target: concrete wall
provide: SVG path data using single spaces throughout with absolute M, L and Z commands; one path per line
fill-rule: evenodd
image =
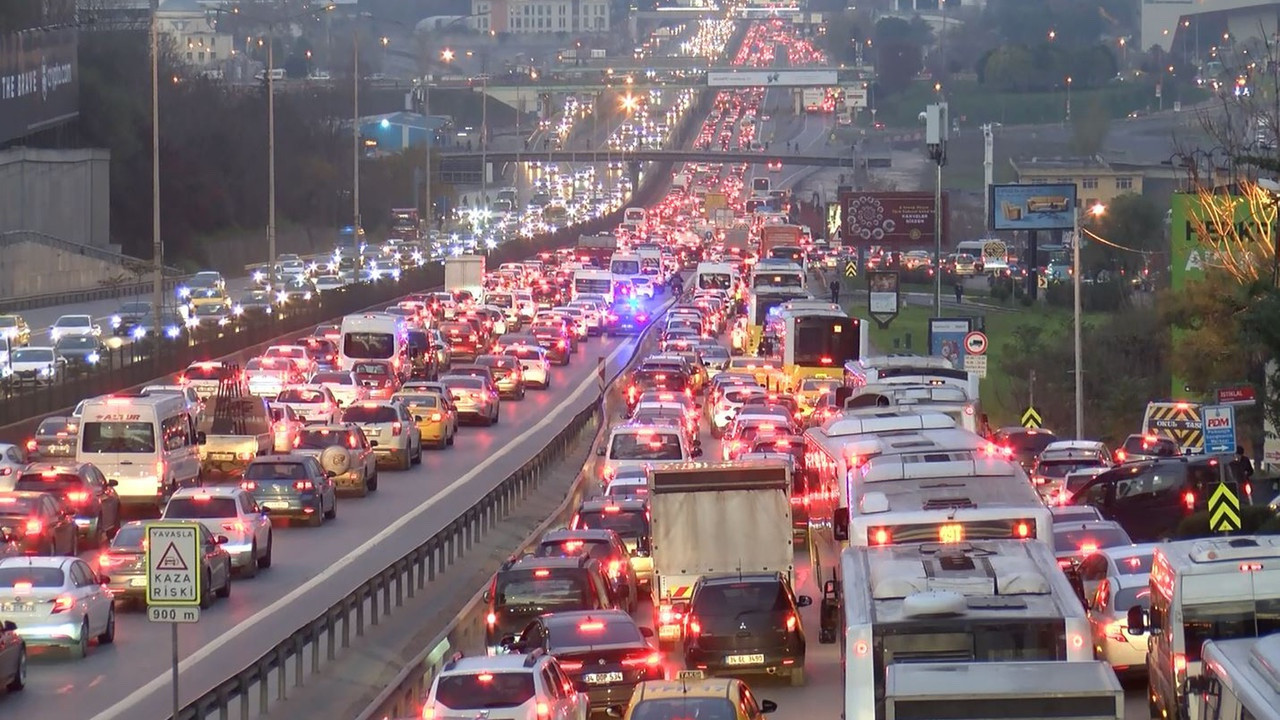
M 22 230 L 39 232 L 72 242 L 105 249 L 110 246 L 109 202 L 109 151 L 101 149 L 47 150 L 20 147 L 0 152 L 0 231 Z
M 83 254 L 67 247 L 58 247 L 32 239 L 7 243 L 0 250 L 0 297 L 11 298 L 75 291 L 102 287 L 107 280 L 123 278 L 127 282 L 136 282 L 141 278 L 126 270 L 121 263 L 87 252 Z

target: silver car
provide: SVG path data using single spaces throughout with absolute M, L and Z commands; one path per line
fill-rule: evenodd
M 475 419 L 485 426 L 496 424 L 500 419 L 500 400 L 497 388 L 483 377 L 454 375 L 446 375 L 440 380 L 448 389 L 460 416 Z
M 87 654 L 89 642 L 95 638 L 100 645 L 113 643 L 115 636 L 115 613 L 113 597 L 98 574 L 83 560 L 77 557 L 12 557 L 0 559 L 0 607 L 6 619 L 17 623 L 17 632 L 29 646 L 56 646 L 69 648 L 74 657 L 82 658 Z
M 347 408 L 343 411 L 342 422 L 358 425 L 371 445 L 377 460 L 389 462 L 398 470 L 408 470 L 414 464 L 420 463 L 422 459 L 421 434 L 416 422 L 403 403 L 392 401 L 366 401 Z

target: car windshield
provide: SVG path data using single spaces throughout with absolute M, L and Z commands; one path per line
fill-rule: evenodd
M 95 338 L 88 336 L 80 336 L 76 337 L 69 337 L 60 339 L 56 344 L 56 348 L 60 350 L 91 349 L 96 349 L 98 346 L 98 342 Z
M 738 720 L 736 706 L 729 700 L 723 697 L 680 697 L 645 700 L 636 705 L 629 716 L 630 720 L 675 720 L 679 719 L 698 720 Z
M 55 327 L 90 327 L 91 321 L 88 317 L 80 316 L 65 316 L 59 318 L 55 323 Z
M 352 448 L 359 447 L 359 443 L 352 433 L 345 431 L 333 431 L 325 429 L 306 430 L 301 433 L 299 441 L 299 448 L 306 449 L 321 450 L 333 446 L 341 446 L 345 445 Z
M 289 462 L 256 462 L 249 465 L 244 472 L 244 479 L 249 480 L 303 480 L 308 479 L 307 469 L 303 463 Z
M 376 405 L 372 406 L 358 405 L 347 409 L 343 412 L 342 421 L 363 424 L 393 423 L 400 418 L 394 408 L 384 405 Z
M 233 518 L 238 516 L 238 505 L 236 499 L 229 497 L 222 497 L 198 496 L 171 498 L 166 506 L 163 515 L 164 519 L 208 519 Z
M 13 566 L 0 568 L 0 588 L 14 588 L 25 584 L 35 588 L 59 588 L 63 586 L 65 581 L 63 569 L 57 568 L 30 566 Z
M 599 645 L 626 644 L 643 644 L 643 638 L 634 622 L 629 619 L 597 619 L 586 617 L 580 621 L 568 622 L 561 621 L 550 625 L 548 638 L 551 653 L 556 653 L 558 649 L 577 648 Z
M 574 528 L 597 530 L 603 529 L 612 530 L 624 539 L 638 539 L 649 535 L 649 524 L 646 511 L 638 509 L 630 510 L 624 510 L 615 506 L 607 506 L 599 510 L 584 510 L 579 512 L 574 523 Z
M 525 670 L 509 672 L 485 672 L 477 674 L 457 674 L 441 675 L 435 689 L 435 702 L 443 706 L 455 710 L 471 710 L 513 708 L 524 704 L 532 699 L 536 693 L 532 671 Z
M 17 318 L 12 316 L 0 316 L 0 328 L 10 328 L 17 327 Z
M 54 351 L 51 349 L 39 348 L 20 348 L 13 351 L 10 358 L 12 363 L 48 363 L 54 361 Z
M 80 434 L 82 451 L 88 453 L 139 453 L 148 454 L 156 452 L 153 424 L 146 422 L 104 421 L 89 421 L 82 424 Z
M 1077 552 L 1088 554 L 1101 548 L 1112 547 L 1131 544 L 1131 540 L 1122 528 L 1085 528 L 1083 529 L 1059 530 L 1054 531 L 1055 550 L 1060 553 Z

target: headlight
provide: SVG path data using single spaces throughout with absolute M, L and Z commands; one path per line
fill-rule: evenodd
M 312 299 L 312 292 L 308 291 L 304 294 L 304 300 L 308 301 Z
M 98 352 L 92 352 L 86 356 L 86 361 L 90 364 L 97 364 L 100 360 L 100 356 Z
M 63 331 L 54 327 L 50 332 L 50 336 L 52 340 L 56 342 L 59 338 Z
M 287 293 L 283 292 L 279 292 L 276 296 L 277 302 L 282 304 L 286 302 L 288 298 Z
M 165 329 L 165 335 L 171 339 L 178 338 L 181 333 L 181 328 L 172 326 Z
M 135 327 L 132 331 L 132 336 L 136 339 L 141 339 L 146 335 L 147 331 L 144 327 Z
M 243 314 L 244 309 L 241 305 L 237 305 L 233 307 L 233 314 L 238 316 Z
M 179 296 L 183 298 L 188 298 L 191 294 L 191 290 L 185 287 L 181 287 L 178 291 Z
M 119 328 L 122 323 L 122 318 L 116 314 L 111 317 L 111 324 L 113 328 Z
M 45 366 L 39 369 L 39 374 L 44 377 L 51 377 L 54 373 L 54 366 Z
M 259 284 L 263 282 L 266 276 L 262 271 L 255 271 L 252 276 L 254 282 Z
M 0 377 L 6 378 L 12 375 L 13 371 L 12 368 L 6 365 L 7 366 L 0 367 Z

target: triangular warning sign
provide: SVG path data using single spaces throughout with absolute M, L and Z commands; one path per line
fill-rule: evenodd
M 171 541 L 162 554 L 155 567 L 156 570 L 171 571 L 179 571 L 184 572 L 189 569 L 186 562 L 177 548 L 175 543 Z

